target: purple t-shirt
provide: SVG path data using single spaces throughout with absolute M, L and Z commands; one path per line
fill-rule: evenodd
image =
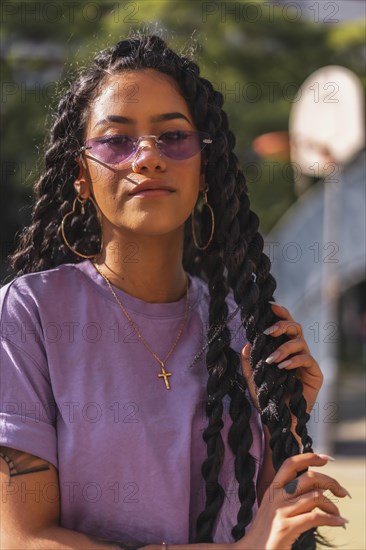
M 194 361 L 196 355 L 206 343 L 209 297 L 206 282 L 190 275 L 189 313 L 184 331 L 165 368 L 171 373 L 169 391 L 159 376 L 160 367 L 132 330 L 106 283 L 88 259 L 78 264 L 64 264 L 50 270 L 22 275 L 1 288 L 1 392 L 0 443 L 40 457 L 58 468 L 61 497 L 61 526 L 103 538 L 133 542 L 184 544 L 194 541 L 196 518 L 204 507 L 205 490 L 200 468 L 207 452 L 201 435 L 207 424 L 204 408 L 207 377 L 204 352 Z M 175 341 L 185 309 L 185 299 L 168 303 L 147 303 L 114 287 L 115 292 L 156 354 L 164 359 Z M 235 524 L 239 506 L 232 454 L 226 443 L 228 430 L 231 424 L 226 402 L 223 418 L 226 425 L 222 431 L 226 452 L 220 480 L 226 494 L 225 501 L 215 525 L 214 542 L 232 542 L 231 529 Z M 263 457 L 263 434 L 258 414 L 253 407 L 250 424 L 254 439 L 251 452 L 255 459 L 257 477 Z M 246 341 L 238 312 L 228 324 L 232 333 L 232 347 L 240 352 Z M 230 313 L 236 306 L 230 293 L 227 299 Z M 55 498 L 50 487 L 41 498 Z

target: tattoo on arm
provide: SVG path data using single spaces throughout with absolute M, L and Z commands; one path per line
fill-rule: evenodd
M 49 470 L 50 468 L 48 462 L 38 457 L 12 448 L 1 446 L 0 449 L 0 457 L 4 459 L 8 466 L 9 470 L 9 476 L 11 477 Z
M 0 456 L 7 463 L 9 470 L 9 477 L 50 470 L 49 463 L 42 459 L 33 455 L 8 447 L 0 446 Z M 149 545 L 145 543 L 129 544 L 123 543 L 119 541 L 113 542 L 113 541 L 90 537 L 94 540 L 119 547 L 123 550 L 139 550 Z

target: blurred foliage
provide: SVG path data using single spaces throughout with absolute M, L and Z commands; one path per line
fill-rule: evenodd
M 331 25 L 309 20 L 297 10 L 259 0 L 228 2 L 214 2 L 163 0 L 85 2 L 53 0 L 53 2 L 2 1 L 2 82 L 1 186 L 4 209 L 2 220 L 2 261 L 12 249 L 16 230 L 29 222 L 32 187 L 42 166 L 42 152 L 53 109 L 63 88 L 56 83 L 64 82 L 89 62 L 96 51 L 126 37 L 137 28 L 160 33 L 173 48 L 193 57 L 200 66 L 202 75 L 212 81 L 225 97 L 225 106 L 233 131 L 237 137 L 236 152 L 243 168 L 256 166 L 255 170 L 247 169 L 252 208 L 260 215 L 262 232 L 267 232 L 296 198 L 290 165 L 258 159 L 251 147 L 253 139 L 263 133 L 287 129 L 289 114 L 299 87 L 308 76 L 320 67 L 331 64 L 345 65 L 362 78 L 364 67 L 364 26 L 359 22 Z

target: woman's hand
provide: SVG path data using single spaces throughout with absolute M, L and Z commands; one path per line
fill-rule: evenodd
M 335 479 L 319 472 L 308 471 L 297 477 L 299 472 L 306 470 L 310 466 L 324 466 L 331 457 L 324 455 L 319 455 L 312 453 L 307 453 L 288 458 L 278 471 L 273 481 L 265 493 L 256 516 L 247 535 L 232 545 L 234 550 L 289 550 L 299 535 L 309 529 L 321 526 L 344 526 L 349 521 L 341 516 L 338 508 L 334 503 L 335 499 L 331 500 L 324 495 L 325 491 L 329 490 L 337 497 L 342 498 L 350 494 Z
M 291 339 L 280 346 L 271 356 L 266 359 L 267 363 L 277 362 L 279 368 L 283 368 L 287 370 L 298 369 L 296 374 L 303 384 L 303 394 L 307 404 L 307 412 L 310 413 L 313 407 L 322 384 L 323 378 L 319 365 L 312 356 L 304 338 L 302 327 L 299 323 L 295 322 L 288 310 L 282 306 L 275 303 L 271 303 L 274 313 L 283 320 L 278 321 L 272 326 L 267 329 L 264 333 L 275 337 L 285 334 Z M 243 374 L 246 379 L 251 397 L 258 410 L 259 410 L 256 387 L 253 380 L 253 372 L 249 362 L 251 346 L 248 342 L 244 347 L 242 351 L 242 362 Z M 287 360 L 288 355 L 296 355 Z

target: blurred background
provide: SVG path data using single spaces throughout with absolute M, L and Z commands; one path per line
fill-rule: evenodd
M 365 3 L 361 0 L 310 1 L 262 0 L 217 2 L 163 0 L 84 2 L 54 1 L 3 1 L 1 5 L 1 208 L 1 239 L 0 280 L 2 285 L 14 278 L 6 258 L 15 248 L 17 234 L 30 220 L 33 186 L 42 167 L 42 154 L 53 111 L 68 79 L 99 50 L 127 37 L 130 31 L 137 28 L 160 33 L 173 48 L 194 56 L 204 76 L 224 95 L 226 111 L 237 140 L 235 149 L 247 178 L 252 208 L 259 215 L 266 246 L 278 284 L 276 300 L 288 307 L 296 320 L 302 323 L 309 347 L 325 373 L 325 383 L 312 414 L 311 428 L 316 450 L 333 454 L 337 460 L 327 467 L 327 473 L 334 474 L 349 490 L 354 499 L 340 503 L 341 513 L 351 521 L 345 532 L 323 531 L 336 548 L 365 549 L 365 385 L 366 331 L 365 216 L 365 145 L 364 106 L 366 48 L 365 41 Z

